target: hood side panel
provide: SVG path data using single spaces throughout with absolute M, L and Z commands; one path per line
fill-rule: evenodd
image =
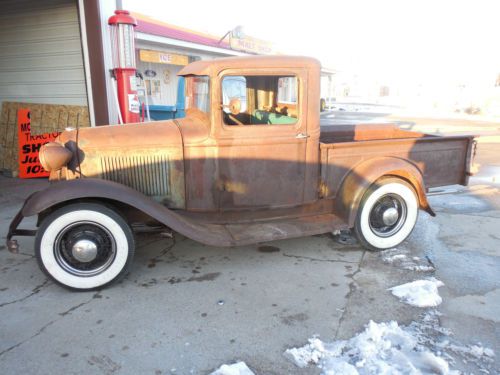
M 184 171 L 182 136 L 177 126 L 171 121 L 99 127 L 94 128 L 80 129 L 78 137 L 78 144 L 80 164 L 82 177 L 98 178 L 116 182 L 132 188 L 162 203 L 171 208 L 185 208 L 185 194 Z M 61 136 L 60 141 L 68 145 L 76 143 L 76 131 L 64 132 Z M 79 173 L 67 168 L 66 179 L 80 178 Z M 77 170 L 78 160 L 73 160 L 73 169 Z

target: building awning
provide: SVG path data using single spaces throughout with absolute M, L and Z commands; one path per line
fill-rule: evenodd
M 166 23 L 138 13 L 133 12 L 132 14 L 136 19 L 138 23 L 136 28 L 136 32 L 159 36 L 207 46 L 212 47 L 231 50 L 231 47 L 228 42 L 224 41 L 219 42 L 219 38 L 215 36 Z

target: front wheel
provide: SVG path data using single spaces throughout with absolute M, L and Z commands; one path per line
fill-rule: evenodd
M 69 205 L 55 211 L 44 219 L 38 231 L 35 242 L 35 252 L 40 268 L 51 278 L 58 283 L 68 288 L 80 290 L 90 290 L 103 287 L 118 279 L 126 273 L 131 264 L 134 253 L 134 240 L 132 231 L 126 221 L 117 212 L 103 205 L 92 203 L 82 203 Z
M 373 184 L 364 195 L 356 218 L 354 230 L 359 242 L 366 248 L 373 250 L 381 250 L 391 248 L 396 246 L 403 242 L 410 234 L 415 226 L 418 215 L 419 206 L 417 196 L 412 186 L 403 180 L 395 178 L 381 180 Z

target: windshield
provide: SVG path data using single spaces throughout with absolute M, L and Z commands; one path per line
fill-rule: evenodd
M 209 106 L 210 102 L 209 97 L 209 76 L 190 76 L 185 78 L 185 106 L 186 110 L 194 108 L 209 114 Z

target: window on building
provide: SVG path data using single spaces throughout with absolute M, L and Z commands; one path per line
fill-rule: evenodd
M 162 101 L 161 100 L 161 84 L 160 80 L 154 79 L 156 80 L 146 79 L 145 82 L 146 89 L 146 93 L 150 99 L 150 102 L 154 103 Z
M 222 111 L 225 125 L 285 125 L 296 124 L 298 117 L 297 104 L 298 82 L 297 77 L 293 76 L 267 76 L 269 75 L 257 76 L 254 75 L 250 76 L 224 76 L 222 82 Z M 239 113 L 235 114 L 231 113 L 232 107 L 239 107 Z

